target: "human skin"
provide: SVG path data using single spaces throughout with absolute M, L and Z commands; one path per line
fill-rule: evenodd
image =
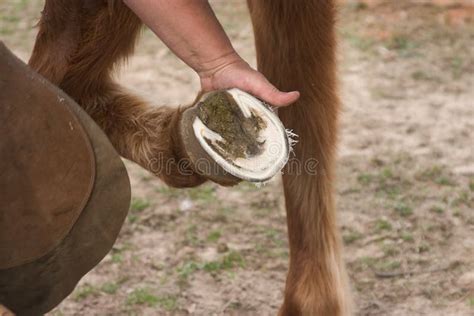
M 207 0 L 124 0 L 126 4 L 174 53 L 199 75 L 202 91 L 208 91 L 232 88 L 238 88 L 256 96 L 274 106 L 286 106 L 296 101 L 300 95 L 298 91 L 286 92 L 280 91 L 274 86 L 260 73 L 252 68 L 238 55 L 214 13 Z

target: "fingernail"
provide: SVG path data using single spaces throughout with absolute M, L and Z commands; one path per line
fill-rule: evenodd
M 288 92 L 287 95 L 291 96 L 291 98 L 299 98 L 300 94 L 298 91 L 290 91 L 292 92 Z

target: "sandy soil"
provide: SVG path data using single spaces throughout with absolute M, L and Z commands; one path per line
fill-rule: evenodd
M 454 5 L 432 6 L 425 1 L 385 2 L 368 1 L 368 5 L 350 1 L 341 10 L 339 30 L 340 36 L 340 78 L 344 109 L 341 115 L 341 139 L 338 162 L 337 195 L 340 225 L 345 243 L 345 256 L 359 315 L 474 315 L 474 167 L 473 142 L 474 120 L 474 22 L 472 9 Z M 126 161 L 132 183 L 133 199 L 130 213 L 117 242 L 110 254 L 82 280 L 74 292 L 50 315 L 275 315 L 281 301 L 288 261 L 285 212 L 279 178 L 261 189 L 245 183 L 229 189 L 210 184 L 191 190 L 177 190 L 169 188 L 135 164 Z M 183 104 L 192 101 L 199 87 L 197 77 L 149 32 L 145 31 L 136 53 L 121 73 L 120 79 L 127 87 L 147 96 L 154 104 Z M 34 37 L 33 21 L 38 15 L 40 4 L 9 0 L 0 4 L 0 37 L 22 58 L 28 58 Z M 252 30 L 243 1 L 215 1 L 215 7 L 236 48 L 251 63 L 255 65 Z

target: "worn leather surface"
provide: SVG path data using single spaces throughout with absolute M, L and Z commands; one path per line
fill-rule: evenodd
M 44 79 L 35 75 L 25 67 L 3 47 L 0 47 L 0 189 L 0 268 L 6 268 L 32 261 L 57 246 L 70 230 L 89 198 L 95 178 L 95 160 L 90 142 L 84 130 L 73 112 L 64 104 L 65 98 L 57 95 L 52 89 L 44 89 Z
M 30 258 L 28 262 L 12 266 L 5 268 L 5 263 L 0 269 L 0 302 L 18 315 L 40 315 L 49 311 L 61 302 L 73 290 L 80 278 L 98 264 L 111 248 L 116 239 L 128 212 L 130 201 L 130 182 L 122 161 L 104 133 L 82 109 L 64 93 L 11 55 L 0 42 L 0 88 L 1 100 L 11 100 L 3 96 L 5 84 L 4 70 L 14 71 L 18 77 L 15 82 L 15 95 L 22 96 L 28 100 L 13 96 L 13 106 L 29 106 L 35 103 L 48 103 L 66 106 L 76 120 L 73 126 L 81 126 L 91 144 L 93 159 L 83 152 L 77 154 L 75 158 L 95 162 L 95 175 L 90 196 L 79 210 L 77 219 L 68 221 L 54 221 L 52 210 L 36 203 L 39 193 L 32 194 L 36 199 L 30 198 L 32 217 L 26 219 L 14 213 L 20 208 L 5 203 L 6 197 L 3 193 L 4 185 L 9 183 L 2 179 L 0 186 L 0 230 L 8 229 L 7 225 L 17 225 L 29 227 L 45 225 L 42 231 L 46 234 L 54 233 L 57 239 L 42 235 L 35 231 L 39 239 L 45 238 L 54 246 L 48 251 L 43 250 L 42 255 L 35 259 L 21 248 L 25 238 L 1 235 L 0 244 L 3 260 L 8 260 L 9 256 L 3 254 L 4 249 L 14 249 L 25 258 Z M 36 190 L 33 182 L 16 179 L 18 188 L 25 188 L 17 193 L 21 196 L 26 193 L 41 192 L 51 197 L 55 197 L 75 208 L 79 200 L 72 188 L 82 188 L 77 184 L 72 184 L 64 199 L 62 195 L 65 191 L 63 186 L 49 186 L 46 192 Z M 57 157 L 52 157 L 63 153 L 62 148 L 49 150 L 49 160 L 44 162 L 46 168 L 54 161 L 64 165 L 67 160 L 57 161 Z M 75 174 L 74 182 L 89 180 L 88 173 L 94 167 L 81 164 L 84 174 Z M 52 124 L 45 128 L 52 129 L 51 137 L 56 133 L 70 133 Z M 16 59 L 10 66 L 5 66 L 5 60 Z M 21 201 L 11 192 L 10 201 Z M 64 223 L 71 223 L 70 228 L 58 227 Z M 55 180 L 54 167 L 49 176 Z M 0 107 L 0 115 L 5 121 L 4 112 Z M 5 135 L 2 135 L 0 143 L 4 146 Z M 2 148 L 0 165 L 4 163 Z M 35 138 L 37 134 L 31 133 L 30 137 Z M 69 169 L 74 170 L 79 162 Z M 69 198 L 74 198 L 75 203 L 71 203 Z M 41 148 L 48 150 L 45 146 L 46 140 Z M 28 220 L 26 225 L 20 220 Z M 68 179 L 69 172 L 63 176 Z M 66 231 L 64 235 L 56 232 Z M 51 112 L 55 112 L 56 108 L 51 108 Z

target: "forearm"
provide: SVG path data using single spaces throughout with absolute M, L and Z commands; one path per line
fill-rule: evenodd
M 236 62 L 241 60 L 233 48 L 231 43 L 214 14 L 207 0 L 125 0 L 125 2 L 156 35 L 181 59 L 201 76 L 205 76 L 206 72 L 215 72 L 221 67 L 230 63 L 234 60 Z
M 177 56 L 198 73 L 201 83 L 201 91 L 208 91 L 233 88 L 238 88 L 256 96 L 273 105 L 278 106 L 289 105 L 297 100 L 300 94 L 295 91 L 287 93 L 281 92 L 270 83 L 264 76 L 253 69 L 236 53 L 230 41 L 216 17 L 207 0 L 123 0 L 131 9 Z

